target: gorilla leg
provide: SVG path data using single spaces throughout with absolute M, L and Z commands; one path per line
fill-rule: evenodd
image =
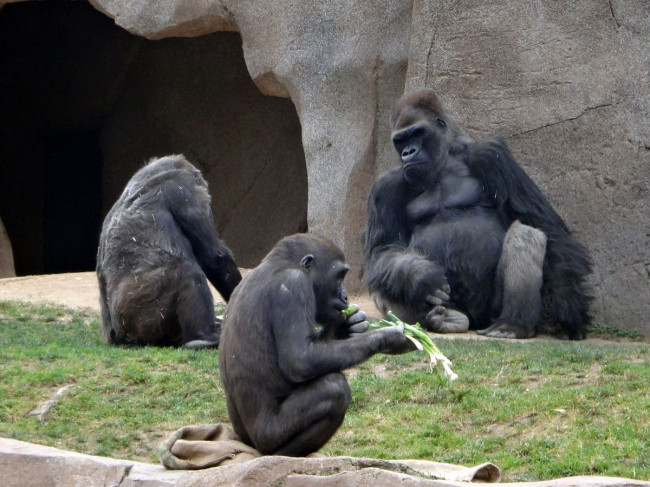
M 118 284 L 113 284 L 113 292 L 109 301 L 107 316 L 111 318 L 111 330 L 103 329 L 108 343 L 117 344 L 171 345 L 176 341 L 180 341 L 180 331 L 173 310 L 174 296 L 168 292 L 173 281 L 163 268 L 140 273 L 137 278 L 133 277 L 122 277 Z M 109 283 L 108 288 L 112 287 Z
M 584 247 L 566 235 L 550 235 L 547 251 L 544 270 L 544 286 L 542 290 L 544 310 L 544 316 L 548 316 L 553 323 L 560 323 L 565 333 L 563 337 L 575 340 L 580 340 L 586 337 L 586 329 L 591 320 L 589 310 L 590 304 L 593 298 L 586 282 L 586 278 L 591 272 L 592 265 L 589 255 Z
M 263 417 L 258 417 L 254 423 L 256 431 L 251 434 L 254 446 L 263 453 L 290 456 L 304 456 L 317 451 L 331 438 L 342 423 L 351 399 L 350 387 L 342 373 L 330 373 L 303 384 L 281 403 L 275 413 L 270 412 Z M 268 405 L 265 410 L 269 410 Z
M 488 329 L 478 332 L 487 336 L 503 338 L 528 338 L 536 334 L 542 308 L 541 292 L 543 281 L 543 266 L 547 240 L 546 236 L 542 231 L 515 221 L 511 226 L 506 234 L 501 255 L 497 269 L 495 284 L 496 300 L 501 303 L 501 312 L 499 317 Z
M 217 347 L 219 343 L 220 327 L 215 318 L 213 299 L 205 276 L 198 265 L 192 261 L 178 259 L 147 272 L 140 272 L 137 278 L 133 277 L 123 278 L 114 294 L 113 299 L 106 311 L 106 317 L 110 316 L 112 328 L 103 330 L 109 344 L 130 343 L 170 346 L 183 344 L 187 348 Z
M 219 346 L 221 322 L 216 319 L 214 311 L 214 301 L 205 276 L 199 265 L 192 261 L 185 261 L 177 267 L 175 280 L 178 284 L 177 293 L 176 315 L 182 334 L 182 343 L 185 348 L 195 349 L 215 347 Z

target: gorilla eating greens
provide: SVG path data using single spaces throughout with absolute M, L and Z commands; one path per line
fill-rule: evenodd
M 376 353 L 402 353 L 415 349 L 403 333 L 403 327 L 391 327 L 369 331 L 365 313 L 357 309 L 346 317 L 342 312 L 348 305 L 348 298 L 342 282 L 348 270 L 342 251 L 328 239 L 309 234 L 299 234 L 281 239 L 257 268 L 246 276 L 235 290 L 228 304 L 223 325 L 219 357 L 220 376 L 226 394 L 228 413 L 234 430 L 243 441 L 265 454 L 304 456 L 317 451 L 332 437 L 342 422 L 351 398 L 349 385 L 341 371 L 364 361 Z
M 586 335 L 591 298 L 585 281 L 591 270 L 591 260 L 585 248 L 573 239 L 568 228 L 539 189 L 515 161 L 504 140 L 496 137 L 475 141 L 468 137 L 445 112 L 436 94 L 430 90 L 421 90 L 405 95 L 395 102 L 391 112 L 392 141 L 401 159 L 401 166 L 381 174 L 374 183 L 368 201 L 368 221 L 364 239 L 368 287 L 379 309 L 384 313 L 391 309 L 405 321 L 416 322 L 435 332 L 455 332 L 488 328 L 478 333 L 494 337 L 525 338 L 535 335 L 542 320 L 560 324 L 569 339 L 583 339 Z
M 220 335 L 220 320 L 215 319 L 213 298 L 207 282 L 208 279 L 227 301 L 242 276 L 229 249 L 221 242 L 214 227 L 207 184 L 199 171 L 180 154 L 153 160 L 134 175 L 106 217 L 102 229 L 97 257 L 97 272 L 99 283 L 103 333 L 105 341 L 112 344 L 131 343 L 145 345 L 182 345 L 187 348 L 218 347 Z

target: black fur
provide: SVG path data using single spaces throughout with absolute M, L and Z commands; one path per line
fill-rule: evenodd
M 490 336 L 524 338 L 536 334 L 542 316 L 561 324 L 570 339 L 582 339 L 586 335 L 591 297 L 585 282 L 592 266 L 588 251 L 573 239 L 568 228 L 535 184 L 515 161 L 505 141 L 497 137 L 476 141 L 469 138 L 444 111 L 438 98 L 432 90 L 422 90 L 402 96 L 394 105 L 391 116 L 393 142 L 402 160 L 402 166 L 381 174 L 372 187 L 368 203 L 368 222 L 364 239 L 368 288 L 382 311 L 393 305 L 408 315 L 404 317 L 436 331 L 462 331 L 462 325 L 442 325 L 453 315 L 452 321 L 465 314 L 472 329 L 489 327 L 485 333 Z M 542 269 L 534 269 L 535 253 L 541 244 L 546 249 Z M 528 262 L 518 268 L 512 265 L 497 272 L 499 261 L 507 249 L 507 263 Z M 504 276 L 516 276 L 517 282 L 504 282 Z M 509 231 L 516 220 L 523 225 Z M 504 240 L 514 246 L 503 250 Z M 537 274 L 543 273 L 541 290 Z M 543 234 L 527 231 L 539 229 Z
M 130 343 L 146 345 L 183 345 L 189 348 L 215 347 L 219 344 L 220 324 L 215 318 L 213 299 L 205 276 L 227 301 L 241 279 L 241 275 L 229 249 L 221 242 L 214 227 L 207 184 L 199 171 L 181 155 L 154 159 L 134 175 L 119 198 L 105 218 L 100 238 L 97 262 L 104 341 L 113 344 Z
M 343 286 L 343 279 L 348 269 L 342 251 L 327 239 L 313 235 L 299 234 L 281 240 L 257 267 L 246 276 L 233 294 L 225 314 L 219 357 L 220 374 L 226 395 L 229 416 L 234 429 L 243 441 L 266 454 L 304 456 L 320 449 L 332 436 L 341 424 L 350 401 L 350 388 L 341 371 L 364 361 L 377 352 L 401 353 L 412 349 L 412 345 L 396 327 L 360 333 L 350 332 L 365 322 L 366 314 L 358 310 L 346 319 L 340 311 L 348 306 L 348 298 Z

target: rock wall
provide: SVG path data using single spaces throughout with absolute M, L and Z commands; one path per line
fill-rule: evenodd
M 247 71 L 262 93 L 291 99 L 299 117 L 308 183 L 307 221 L 310 230 L 327 234 L 342 245 L 352 264 L 349 286 L 360 287 L 363 277 L 360 236 L 365 224 L 365 200 L 375 174 L 397 163 L 390 146 L 387 124 L 387 106 L 406 89 L 427 86 L 438 90 L 452 115 L 475 137 L 494 132 L 507 137 L 516 156 L 593 255 L 596 267 L 594 278 L 596 320 L 611 326 L 650 333 L 645 317 L 650 309 L 650 226 L 648 215 L 650 168 L 650 79 L 650 5 L 644 0 L 587 0 L 568 4 L 549 0 L 481 2 L 477 0 L 385 0 L 358 2 L 351 0 L 262 2 L 258 0 L 202 0 L 188 3 L 180 0 L 91 0 L 93 5 L 130 33 L 149 39 L 200 35 L 222 30 L 240 32 Z
M 0 278 L 13 277 L 15 276 L 15 272 L 13 259 L 13 255 L 11 243 L 1 219 L 0 220 Z
M 571 3 L 543 1 L 523 2 L 501 0 L 487 4 L 479 0 L 417 0 L 414 8 L 407 88 L 430 86 L 442 93 L 450 111 L 475 137 L 496 132 L 507 137 L 516 157 L 542 189 L 576 235 L 591 251 L 596 264 L 594 277 L 596 321 L 609 325 L 650 334 L 647 318 L 650 307 L 650 97 L 650 3 L 641 0 L 625 1 L 595 0 Z
M 431 476 L 419 473 L 428 462 L 409 460 L 386 460 L 346 457 L 296 458 L 277 456 L 263 456 L 244 463 L 226 465 L 200 470 L 165 470 L 162 466 L 76 453 L 0 437 L 0 467 L 3 471 L 3 487 L 61 487 L 72 486 L 97 487 L 109 486 L 124 487 L 226 487 L 233 486 L 262 487 L 271 485 L 279 487 L 323 487 L 327 486 L 352 487 L 366 486 L 387 487 L 409 486 L 414 487 L 461 487 L 469 485 L 471 480 L 478 482 L 498 482 L 498 469 L 491 465 L 468 468 L 437 463 Z M 507 487 L 650 487 L 650 482 L 613 477 L 580 476 L 536 482 L 498 484 Z

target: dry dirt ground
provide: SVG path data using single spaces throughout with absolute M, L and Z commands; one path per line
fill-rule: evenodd
M 0 300 L 16 300 L 37 303 L 48 303 L 66 306 L 72 308 L 99 311 L 99 296 L 97 279 L 95 272 L 84 272 L 80 273 L 71 273 L 17 277 L 0 279 Z M 380 314 L 368 294 L 356 294 L 350 296 L 350 302 L 357 304 L 372 318 L 379 318 Z M 442 335 L 437 337 L 453 338 L 487 339 L 470 330 L 470 333 Z M 630 341 L 626 338 L 610 337 L 605 338 L 599 337 L 588 337 L 586 341 L 609 343 L 613 341 L 624 342 Z M 211 287 L 216 303 L 224 303 L 223 298 Z M 650 343 L 650 336 L 635 340 Z M 552 337 L 542 335 L 534 339 L 547 339 Z M 250 270 L 242 269 L 242 274 L 246 274 Z
M 99 310 L 99 296 L 97 278 L 95 272 L 83 272 L 81 273 L 74 273 L 28 276 L 0 279 L 0 300 L 16 300 L 39 303 L 49 303 L 63 305 L 73 308 L 79 308 Z M 352 303 L 356 303 L 371 316 L 378 318 L 379 314 L 368 295 L 354 295 L 350 298 Z M 211 287 L 216 303 L 224 303 L 222 297 Z M 246 274 L 248 270 L 242 268 L 242 274 Z

